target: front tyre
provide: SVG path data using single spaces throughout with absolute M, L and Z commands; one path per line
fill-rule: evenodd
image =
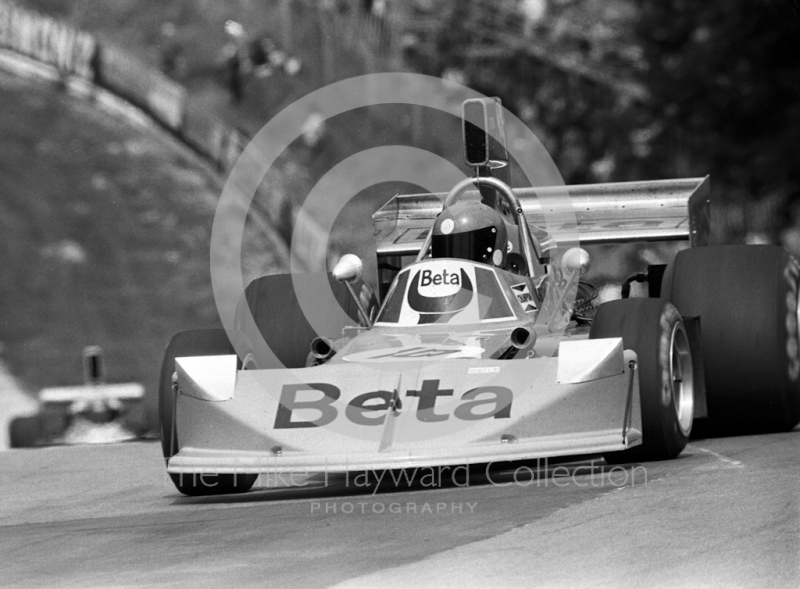
M 680 315 L 672 304 L 662 299 L 636 298 L 608 302 L 599 306 L 590 331 L 590 339 L 622 337 L 624 349 L 636 351 L 642 423 L 643 444 L 630 449 L 605 455 L 606 462 L 613 464 L 641 461 L 665 460 L 677 457 L 686 446 L 691 431 L 694 414 L 694 387 L 692 363 L 688 337 Z
M 169 459 L 178 452 L 179 444 L 175 423 L 175 394 L 173 390 L 173 377 L 176 357 L 226 355 L 235 353 L 224 330 L 220 329 L 208 329 L 182 332 L 175 335 L 167 346 L 161 368 L 159 391 L 159 415 L 162 451 L 165 459 Z M 193 496 L 238 493 L 247 492 L 257 480 L 257 474 L 174 474 L 170 473 L 170 477 L 178 490 L 185 495 Z

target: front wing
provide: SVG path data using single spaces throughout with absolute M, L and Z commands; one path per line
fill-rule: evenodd
M 466 359 L 404 362 L 370 365 L 341 363 L 302 369 L 235 371 L 235 356 L 180 358 L 176 361 L 179 383 L 175 414 L 179 452 L 168 461 L 169 473 L 212 473 L 335 472 L 467 464 L 620 451 L 642 442 L 638 378 L 629 366 L 636 353 L 622 350 L 621 338 L 608 339 L 561 342 L 558 357 L 521 360 Z

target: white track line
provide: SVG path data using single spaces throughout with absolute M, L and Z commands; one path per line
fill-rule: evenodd
M 731 465 L 738 468 L 743 468 L 744 464 L 740 461 L 735 460 L 716 452 L 706 448 L 704 448 L 695 444 L 688 444 L 687 447 L 693 449 L 701 451 L 711 455 L 723 462 Z

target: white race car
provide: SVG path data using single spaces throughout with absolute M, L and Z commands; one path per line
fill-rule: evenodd
M 168 471 L 180 492 L 190 495 L 247 491 L 260 473 L 399 469 L 602 453 L 608 463 L 675 458 L 686 447 L 694 422 L 717 431 L 758 431 L 788 429 L 800 421 L 800 347 L 798 343 L 798 262 L 780 247 L 714 244 L 708 178 L 513 190 L 496 171 L 508 160 L 504 146 L 482 131 L 500 123 L 493 99 L 465 102 L 466 161 L 480 172 L 443 195 L 399 195 L 374 215 L 379 275 L 378 297 L 361 281 L 362 261 L 348 254 L 331 274 L 265 276 L 249 286 L 234 329 L 178 333 L 169 344 L 162 367 L 160 398 L 162 443 Z M 559 252 L 542 222 L 542 197 L 567 190 L 576 218 L 568 230 L 579 232 L 581 244 L 688 239 L 691 243 L 666 270 L 656 266 L 632 279 L 650 281 L 651 298 L 628 298 L 591 307 L 597 289 L 580 281 L 591 260 L 578 246 Z M 332 305 L 311 319 L 300 294 L 329 292 Z

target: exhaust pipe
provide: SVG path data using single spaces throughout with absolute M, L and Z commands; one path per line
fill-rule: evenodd
M 536 337 L 528 329 L 521 327 L 516 327 L 511 333 L 509 339 L 510 346 L 497 358 L 500 359 L 510 359 L 514 358 L 519 350 L 533 344 L 532 337 Z
M 531 334 L 530 331 L 522 327 L 516 327 L 512 332 L 510 336 L 510 342 L 516 349 L 520 349 L 527 346 L 529 342 Z
M 501 360 L 510 360 L 523 348 L 534 345 L 532 340 L 531 342 L 531 337 L 535 338 L 537 334 L 533 334 L 523 327 L 517 327 L 511 334 L 508 339 L 508 340 L 511 345 L 497 358 Z
M 320 336 L 311 341 L 311 352 L 314 357 L 321 361 L 326 361 L 335 354 L 333 343 L 329 339 Z

